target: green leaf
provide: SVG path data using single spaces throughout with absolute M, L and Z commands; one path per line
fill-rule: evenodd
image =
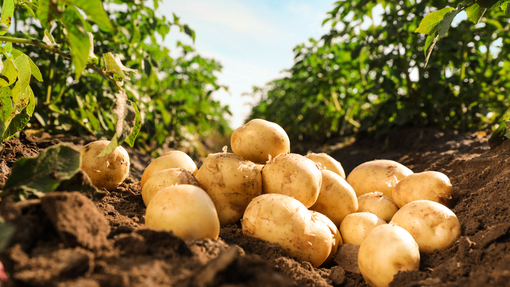
M 35 64 L 31 58 L 27 56 L 30 65 L 31 75 L 34 76 L 35 79 L 40 82 L 43 82 L 43 79 L 41 73 L 39 69 Z
M 184 25 L 183 28 L 185 33 L 191 37 L 193 41 L 194 43 L 195 41 L 195 31 L 190 28 L 189 27 L 188 25 Z
M 14 226 L 10 224 L 2 222 L 0 222 L 0 253 L 6 248 L 9 243 L 11 238 L 14 234 L 15 230 Z
M 436 26 L 442 21 L 444 17 L 447 13 L 452 11 L 456 9 L 451 7 L 447 7 L 437 11 L 433 12 L 424 17 L 419 26 L 415 31 L 417 33 L 422 33 L 427 35 L 431 33 Z
M 445 14 L 444 18 L 441 20 L 437 26 L 438 28 L 438 34 L 440 38 L 444 37 L 449 29 L 454 19 L 460 11 L 461 10 L 455 10 Z
M 57 4 L 51 0 L 39 0 L 38 2 L 37 15 L 40 22 L 43 28 L 47 29 L 45 30 L 50 30 L 51 27 L 55 19 L 60 19 L 61 15 L 61 13 L 58 8 Z
M 68 6 L 68 8 L 63 12 L 62 20 L 67 31 L 69 42 L 71 48 L 72 60 L 75 67 L 75 78 L 77 81 L 80 77 L 88 61 L 91 43 L 84 24 L 84 20 L 82 16 L 77 9 L 72 6 Z
M 18 76 L 18 72 L 13 62 L 10 58 L 6 58 L 4 62 L 4 66 L 2 72 L 0 76 L 0 86 L 2 87 L 6 87 L 11 85 L 14 83 Z
M 3 2 L 0 20 L 0 24 L 2 27 L 2 29 L 0 29 L 0 35 L 4 35 L 8 30 L 11 24 L 12 19 L 14 11 L 14 1 L 12 0 L 4 0 Z
M 113 32 L 114 28 L 111 23 L 107 14 L 103 8 L 102 1 L 100 0 L 64 0 L 64 2 L 74 5 L 79 8 L 94 22 L 98 25 L 101 30 L 108 32 Z
M 125 141 L 129 146 L 133 147 L 137 136 L 141 128 L 141 118 L 140 113 L 138 107 L 135 102 L 128 101 L 128 106 L 131 105 L 135 113 L 135 122 L 132 131 Z
M 42 41 L 46 44 L 53 47 L 57 47 L 59 46 L 56 42 L 54 38 L 51 33 L 46 30 L 44 32 L 44 36 Z
M 37 18 L 36 14 L 35 13 L 31 7 L 26 3 L 24 3 L 20 6 L 22 6 L 26 9 L 27 9 L 29 13 L 30 13 L 33 18 Z
M 9 139 L 13 136 L 19 131 L 23 130 L 31 118 L 25 110 L 24 111 L 19 114 L 18 114 L 13 118 L 4 132 L 3 136 L 2 137 L 2 141 L 8 140 Z
M 499 125 L 497 129 L 493 132 L 488 141 L 490 148 L 494 148 L 499 145 L 504 141 L 509 138 L 510 138 L 510 120 L 507 120 L 500 124 Z
M 121 61 L 120 56 L 119 54 L 113 54 L 109 52 L 103 55 L 106 67 L 106 73 L 112 73 L 117 77 L 113 77 L 120 82 L 123 82 L 124 78 L 126 80 L 130 80 L 130 78 L 126 76 L 132 73 L 138 73 L 138 71 L 137 70 L 128 68 L 123 65 Z
M 469 20 L 474 23 L 477 24 L 479 23 L 482 18 L 484 14 L 487 9 L 486 8 L 482 8 L 477 4 L 475 3 L 466 9 L 466 13 Z
M 13 110 L 12 99 L 11 100 L 12 95 L 12 91 L 10 88 L 6 87 L 1 87 L 0 90 L 0 106 L 1 104 L 0 117 L 3 123 L 8 122 L 11 117 L 11 114 Z
M 29 85 L 27 90 L 29 97 L 29 102 L 26 108 L 26 111 L 31 118 L 35 109 L 35 97 L 33 91 Z
M 81 162 L 80 152 L 65 144 L 59 144 L 48 148 L 34 158 L 22 158 L 16 161 L 13 168 L 10 176 L 7 180 L 0 196 L 3 197 L 17 191 L 24 192 L 39 197 L 44 194 L 55 190 L 63 180 L 67 180 L 71 178 L 77 173 L 80 168 Z

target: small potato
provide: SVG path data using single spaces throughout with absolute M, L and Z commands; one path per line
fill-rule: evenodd
M 275 193 L 287 195 L 293 197 L 301 202 L 308 208 L 312 206 L 316 201 L 320 191 L 322 179 L 321 172 L 313 161 L 298 154 L 289 153 L 287 154 L 280 154 L 264 165 L 262 171 L 263 193 Z
M 378 226 L 372 230 L 361 244 L 358 255 L 358 266 L 363 277 L 369 286 L 376 287 L 387 287 L 393 279 L 394 275 L 400 271 L 415 270 L 419 270 L 420 258 L 420 254 L 418 245 L 410 234 L 404 229 L 391 223 Z
M 194 176 L 198 170 L 194 161 L 185 153 L 181 151 L 175 150 L 169 152 L 162 156 L 157 158 L 150 163 L 143 172 L 140 185 L 141 184 L 142 189 L 147 180 L 155 173 L 162 170 L 170 168 L 182 168 L 191 172 Z
M 356 194 L 352 188 L 347 182 L 347 181 L 333 171 L 321 169 L 322 178 L 322 182 L 319 195 L 314 205 L 309 209 L 317 211 L 327 216 L 337 226 L 339 226 L 342 220 L 349 214 L 356 212 L 358 209 L 358 201 L 356 197 Z
M 343 241 L 340 232 L 335 224 L 326 216 L 318 212 L 311 210 L 310 211 L 312 218 L 312 222 L 321 222 L 321 224 L 325 224 L 328 228 L 330 231 L 331 235 L 333 239 L 332 242 L 332 246 L 330 254 L 326 260 L 325 260 L 324 264 L 328 264 L 332 263 L 337 252 L 339 246 L 343 244 Z
M 339 162 L 329 155 L 325 153 L 309 153 L 304 157 L 306 157 L 317 163 L 318 163 L 323 167 L 339 175 L 345 180 L 346 176 L 344 170 L 342 166 Z
M 258 166 L 251 161 L 245 160 L 241 157 L 231 153 L 215 153 L 208 155 L 203 164 L 196 174 L 197 179 L 213 201 L 217 210 L 221 225 L 226 225 L 235 224 L 238 220 L 242 218 L 244 211 L 251 200 L 262 193 L 262 183 L 261 172 Z
M 92 184 L 98 188 L 103 188 L 107 190 L 114 190 L 129 176 L 130 162 L 128 153 L 122 146 L 118 146 L 114 151 L 109 154 L 102 157 L 97 156 L 109 145 L 110 141 L 102 140 L 89 143 L 80 149 L 81 163 L 81 169 L 88 175 L 91 180 Z
M 389 222 L 393 216 L 398 210 L 398 208 L 394 201 L 390 198 L 386 196 L 381 192 L 373 192 L 369 193 L 366 193 L 358 197 L 358 212 L 367 212 L 372 213 L 376 215 L 385 221 Z
M 182 184 L 189 184 L 201 187 L 200 184 L 194 176 L 188 171 L 184 169 L 180 168 L 170 168 L 155 173 L 146 181 L 142 189 L 142 197 L 145 204 L 147 206 L 155 194 L 156 194 L 161 190 L 165 188 L 173 185 Z
M 146 210 L 145 225 L 151 227 L 161 230 L 172 231 L 175 235 L 185 239 L 203 239 L 207 238 L 214 239 L 218 238 L 220 229 L 220 225 L 217 213 L 213 202 L 204 190 L 196 186 L 183 184 L 168 187 L 162 190 L 155 195 L 150 202 Z
M 453 211 L 441 204 L 433 201 L 425 200 L 418 200 L 409 203 L 402 207 L 393 217 L 391 222 L 407 230 L 414 238 L 418 244 L 421 252 L 432 253 L 435 249 L 440 250 L 448 248 L 452 246 L 461 234 L 461 228 L 460 223 Z
M 407 176 L 413 173 L 410 169 L 399 163 L 391 160 L 373 160 L 359 165 L 351 171 L 347 178 L 347 182 L 353 187 L 358 197 L 363 194 L 376 191 L 382 192 L 382 193 L 390 198 L 392 198 L 393 187 L 401 180 Z
M 288 136 L 284 129 L 276 123 L 260 119 L 253 119 L 241 127 L 237 128 L 232 134 L 231 139 L 231 146 L 233 153 L 255 163 L 264 164 L 271 158 L 273 158 L 280 154 L 290 152 L 290 141 Z
M 287 254 L 298 259 L 311 262 L 313 266 L 317 267 L 324 263 L 329 256 L 333 245 L 333 238 L 330 230 L 326 224 L 320 222 L 316 217 L 312 222 L 312 216 L 308 209 L 299 201 L 291 197 L 280 194 L 263 194 L 253 199 L 247 207 L 242 220 L 243 235 L 259 238 L 270 242 L 279 244 Z
M 386 224 L 386 222 L 374 214 L 366 212 L 360 212 L 358 213 L 353 213 L 346 216 L 340 225 L 340 232 L 342 236 L 344 243 L 349 243 L 357 245 L 361 245 L 364 240 L 371 230 L 380 225 Z
M 394 188 L 392 193 L 393 199 L 399 208 L 400 208 L 410 202 L 417 200 L 429 200 L 437 202 L 449 207 L 451 204 L 453 197 L 452 185 L 448 177 L 444 173 L 433 171 L 426 171 L 419 173 L 411 174 L 397 183 Z

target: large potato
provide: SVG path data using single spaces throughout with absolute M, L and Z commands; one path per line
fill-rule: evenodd
M 393 216 L 398 210 L 398 208 L 394 201 L 380 192 L 373 192 L 369 193 L 365 193 L 358 197 L 358 212 L 368 212 L 372 213 L 376 215 L 385 221 L 389 222 Z
M 399 163 L 391 160 L 373 160 L 359 165 L 351 171 L 347 178 L 347 182 L 353 187 L 358 197 L 363 194 L 376 191 L 382 192 L 382 193 L 390 198 L 392 198 L 393 187 L 401 180 L 407 176 L 413 173 L 410 169 Z
M 384 287 L 388 286 L 393 279 L 394 275 L 400 271 L 415 270 L 419 270 L 420 256 L 420 252 L 417 244 L 409 232 L 398 226 L 391 224 L 384 224 L 373 229 L 362 243 L 359 249 L 358 258 L 358 266 L 363 277 L 369 286 Z
M 142 189 L 147 180 L 155 173 L 165 169 L 172 168 L 182 168 L 194 174 L 197 172 L 197 167 L 194 161 L 185 153 L 181 151 L 175 150 L 169 152 L 162 156 L 157 158 L 150 163 L 143 172 L 140 185 L 141 184 Z
M 142 189 L 142 199 L 147 207 L 149 203 L 154 196 L 156 194 L 161 190 L 167 187 L 178 184 L 189 184 L 194 185 L 200 187 L 200 184 L 197 180 L 193 175 L 193 174 L 186 170 L 181 168 L 170 168 L 155 173 L 146 181 Z
M 80 149 L 81 163 L 81 169 L 88 175 L 91 180 L 92 184 L 98 188 L 103 188 L 109 190 L 114 190 L 129 176 L 130 160 L 127 151 L 121 146 L 116 147 L 114 151 L 109 154 L 102 157 L 97 156 L 109 145 L 110 141 L 102 140 L 89 143 Z
M 271 158 L 273 158 L 280 154 L 290 152 L 290 141 L 288 136 L 284 129 L 276 123 L 260 119 L 253 119 L 241 127 L 237 128 L 232 134 L 231 139 L 231 147 L 234 153 L 235 154 L 256 163 L 263 164 Z
M 346 176 L 344 170 L 342 166 L 339 162 L 329 155 L 325 153 L 309 153 L 304 157 L 306 157 L 319 164 L 323 167 L 339 175 L 345 180 Z
M 176 235 L 184 239 L 202 239 L 206 238 L 215 239 L 219 237 L 220 225 L 217 213 L 213 202 L 204 190 L 197 186 L 184 184 L 171 186 L 164 189 L 157 193 L 152 199 L 147 207 L 145 221 L 146 226 L 162 230 L 171 231 Z
M 391 222 L 407 230 L 414 238 L 418 244 L 420 251 L 427 253 L 432 253 L 435 249 L 440 250 L 448 248 L 453 245 L 460 235 L 461 231 L 460 223 L 453 211 L 441 204 L 433 201 L 425 200 L 417 200 L 409 203 L 402 207 L 393 217 Z
M 343 241 L 339 230 L 335 224 L 326 216 L 316 211 L 310 210 L 311 215 L 312 219 L 312 222 L 316 223 L 325 224 L 329 230 L 333 239 L 332 242 L 332 246 L 330 254 L 326 260 L 325 260 L 324 264 L 328 264 L 332 263 L 337 252 L 339 246 L 343 244 Z M 323 228 L 325 227 L 320 227 Z
M 287 195 L 293 197 L 301 202 L 308 208 L 312 206 L 316 201 L 320 191 L 322 179 L 321 172 L 313 161 L 298 154 L 289 153 L 287 154 L 280 154 L 264 165 L 262 171 L 263 193 L 275 193 Z
M 299 201 L 291 197 L 280 194 L 263 194 L 253 199 L 247 207 L 242 220 L 242 228 L 244 235 L 259 238 L 271 242 L 279 244 L 287 254 L 298 259 L 311 262 L 313 266 L 317 267 L 324 263 L 329 256 L 333 245 L 333 238 L 329 229 L 326 224 L 321 223 L 316 219 L 312 222 L 312 216 L 310 211 Z
M 322 180 L 321 188 L 317 199 L 314 205 L 309 209 L 317 211 L 325 215 L 334 222 L 335 226 L 339 226 L 342 220 L 349 214 L 356 212 L 358 209 L 358 202 L 356 194 L 350 185 L 341 176 L 330 170 L 321 170 Z
M 339 228 L 343 239 L 344 243 L 349 243 L 359 245 L 363 242 L 368 234 L 376 227 L 380 225 L 386 224 L 386 222 L 374 214 L 366 212 L 358 212 L 347 215 L 341 223 Z
M 393 199 L 399 208 L 410 202 L 417 200 L 429 200 L 437 202 L 449 207 L 451 204 L 453 197 L 452 185 L 448 177 L 443 173 L 435 171 L 424 171 L 424 172 L 412 174 L 398 182 L 394 188 L 392 193 Z
M 262 193 L 262 183 L 261 172 L 258 166 L 251 161 L 245 160 L 241 157 L 231 153 L 215 153 L 208 155 L 203 164 L 196 174 L 196 178 L 200 183 L 202 187 L 209 195 L 213 201 L 217 210 L 221 225 L 227 225 L 236 223 L 243 215 L 244 211 L 251 200 Z

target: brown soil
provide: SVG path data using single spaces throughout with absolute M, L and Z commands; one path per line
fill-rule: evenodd
M 310 263 L 298 261 L 286 255 L 278 245 L 243 236 L 240 223 L 222 228 L 219 240 L 182 240 L 171 233 L 153 230 L 144 226 L 145 207 L 141 197 L 138 179 L 151 157 L 129 150 L 134 162 L 131 177 L 117 189 L 100 201 L 92 202 L 82 194 L 75 192 L 55 192 L 43 198 L 15 203 L 9 200 L 2 200 L 0 210 L 3 218 L 18 228 L 9 246 L 0 256 L 9 279 L 0 286 L 366 286 L 356 264 L 356 246 L 348 245 L 340 246 L 332 265 L 315 269 Z M 347 173 L 360 163 L 374 159 L 392 159 L 401 162 L 416 172 L 431 170 L 443 172 L 450 177 L 456 195 L 453 210 L 459 218 L 462 228 L 462 235 L 452 247 L 429 255 L 421 254 L 420 271 L 398 273 L 390 286 L 510 286 L 510 183 L 510 139 L 490 150 L 485 136 L 428 130 L 405 130 L 380 139 L 359 141 L 349 146 L 335 150 L 330 146 L 315 151 L 327 151 L 342 163 Z M 7 142 L 0 156 L 0 187 L 4 183 L 16 158 L 33 156 L 48 146 L 59 142 L 54 139 L 39 139 L 22 135 L 21 139 L 13 139 Z M 83 140 L 73 140 L 77 146 L 83 145 Z

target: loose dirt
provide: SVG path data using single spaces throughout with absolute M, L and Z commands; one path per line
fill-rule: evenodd
M 131 175 L 120 187 L 99 201 L 91 201 L 84 195 L 77 192 L 55 192 L 43 198 L 16 203 L 5 199 L 0 204 L 0 215 L 8 222 L 16 226 L 17 230 L 10 244 L 0 256 L 8 277 L 0 286 L 261 286 L 367 286 L 356 266 L 357 246 L 347 245 L 340 247 L 331 265 L 315 269 L 310 263 L 298 261 L 288 256 L 278 245 L 243 236 L 240 223 L 222 228 L 219 240 L 183 240 L 170 233 L 144 227 L 145 208 L 138 183 L 143 169 L 152 159 L 134 150 L 128 150 L 134 163 Z M 392 159 L 400 162 L 416 172 L 431 170 L 443 172 L 449 177 L 453 185 L 455 200 L 452 210 L 458 215 L 462 228 L 462 235 L 452 247 L 429 255 L 421 254 L 420 271 L 404 272 L 397 274 L 390 286 L 510 286 L 510 200 L 508 193 L 510 189 L 510 140 L 505 141 L 499 146 L 489 150 L 486 137 L 452 132 L 413 129 L 394 133 L 384 138 L 358 141 L 349 146 L 337 149 L 332 144 L 314 152 L 327 152 L 341 162 L 347 174 L 360 163 L 375 159 Z M 16 158 L 34 156 L 43 149 L 60 141 L 54 138 L 42 139 L 22 135 L 19 139 L 9 140 L 0 154 L 0 188 L 4 184 Z M 77 148 L 87 141 L 73 140 Z

